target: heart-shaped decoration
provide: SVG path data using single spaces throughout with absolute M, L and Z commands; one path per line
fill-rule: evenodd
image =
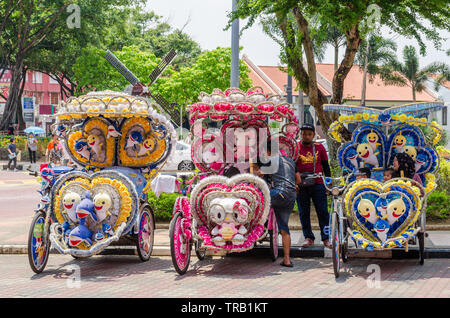
M 357 170 L 363 167 L 367 167 L 372 169 L 377 168 L 385 168 L 385 159 L 384 155 L 386 151 L 386 143 L 384 134 L 378 127 L 371 125 L 364 125 L 353 132 L 353 136 L 352 141 L 343 145 L 338 152 L 338 157 L 340 162 L 340 166 L 350 171 Z
M 66 150 L 70 153 L 72 158 L 79 164 L 83 166 L 90 166 L 98 168 L 105 168 L 113 165 L 115 157 L 115 139 L 109 135 L 109 128 L 114 126 L 105 118 L 96 117 L 98 118 L 90 118 L 83 123 L 72 127 L 66 139 Z
M 155 167 L 164 161 L 170 153 L 171 143 L 171 136 L 168 129 L 165 124 L 154 119 L 139 117 L 132 117 L 122 122 L 121 129 L 122 134 L 118 146 L 118 157 L 120 165 L 131 167 Z
M 126 223 L 125 233 L 129 231 L 135 222 L 138 205 L 138 195 L 134 186 L 130 179 L 121 172 L 109 170 L 104 170 L 91 175 L 78 171 L 69 172 L 60 177 L 55 183 L 52 194 L 53 199 L 51 209 L 56 221 L 63 226 L 65 232 L 69 233 L 73 230 L 78 232 L 76 245 L 73 240 L 70 246 L 85 249 L 95 244 L 98 239 L 112 235 L 122 223 Z
M 270 207 L 270 193 L 265 181 L 260 178 L 250 174 L 241 174 L 231 178 L 227 178 L 223 176 L 213 176 L 203 179 L 194 189 L 191 194 L 191 210 L 199 225 L 206 225 L 211 232 L 216 226 L 222 226 L 225 224 L 243 225 L 246 229 L 247 233 L 258 225 L 262 225 L 266 221 Z
M 414 225 L 421 212 L 420 190 L 409 182 L 401 181 L 397 180 L 384 183 L 369 179 L 363 179 L 353 183 L 345 193 L 345 208 L 347 215 L 352 221 L 357 230 L 361 232 L 365 238 L 371 241 L 380 243 L 382 245 L 388 241 L 399 236 Z

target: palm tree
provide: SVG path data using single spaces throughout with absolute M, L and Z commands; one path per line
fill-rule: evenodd
M 383 66 L 395 60 L 397 47 L 395 42 L 389 39 L 386 39 L 373 33 L 367 40 L 363 40 L 356 55 L 355 60 L 356 64 L 361 66 L 363 69 L 363 78 L 361 98 L 361 104 L 365 107 L 366 97 L 367 75 L 369 73 L 369 82 L 373 82 L 375 75 L 380 74 Z
M 384 67 L 382 71 L 382 78 L 389 84 L 401 86 L 411 86 L 413 99 L 416 102 L 416 92 L 422 92 L 426 87 L 425 83 L 430 75 L 438 75 L 438 80 L 443 81 L 449 77 L 450 68 L 447 64 L 440 62 L 434 62 L 422 69 L 419 69 L 419 63 L 417 54 L 415 48 L 412 46 L 405 46 L 403 50 L 403 63 L 397 61 L 393 61 Z

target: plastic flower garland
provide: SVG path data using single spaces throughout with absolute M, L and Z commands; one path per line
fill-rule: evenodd
M 436 145 L 442 137 L 442 127 L 435 121 L 433 121 L 429 124 L 426 118 L 416 118 L 412 116 L 408 116 L 405 114 L 389 114 L 382 118 L 377 114 L 362 113 L 358 113 L 354 115 L 340 115 L 337 121 L 333 122 L 330 126 L 328 132 L 331 138 L 338 142 L 342 142 L 342 138 L 339 133 L 339 129 L 343 128 L 343 124 L 356 123 L 362 122 L 371 123 L 380 122 L 384 125 L 394 125 L 395 122 L 409 124 L 415 126 L 429 126 L 433 131 L 435 136 L 432 141 L 433 145 Z

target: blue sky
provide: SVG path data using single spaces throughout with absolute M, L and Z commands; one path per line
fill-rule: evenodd
M 189 22 L 184 30 L 188 34 L 201 45 L 202 49 L 210 50 L 220 46 L 230 46 L 231 35 L 231 31 L 222 31 L 227 23 L 227 13 L 231 11 L 231 0 L 148 0 L 147 10 L 153 10 L 156 14 L 160 15 L 173 26 L 177 28 L 182 28 L 189 19 Z M 251 29 L 246 30 L 240 40 L 240 45 L 244 47 L 241 53 L 245 53 L 258 65 L 279 65 L 279 48 L 276 43 L 263 33 L 262 28 L 256 23 Z M 420 56 L 420 63 L 421 67 L 435 61 L 450 63 L 450 59 L 445 53 L 434 48 L 432 42 L 426 42 L 427 46 L 427 52 L 426 56 Z M 413 45 L 418 49 L 418 45 L 414 39 L 409 39 L 393 34 L 389 34 L 389 30 L 383 29 L 381 34 L 385 37 L 394 39 L 398 46 L 397 55 L 401 58 L 402 50 L 405 45 Z M 327 51 L 323 63 L 333 63 L 333 51 L 330 46 Z M 450 49 L 450 32 L 445 32 L 442 34 L 447 40 L 441 44 L 443 49 Z M 242 27 L 245 21 L 240 21 Z

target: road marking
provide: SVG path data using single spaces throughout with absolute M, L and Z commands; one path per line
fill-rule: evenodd
M 5 186 L 14 186 L 29 185 L 33 185 L 38 184 L 40 183 L 36 180 L 0 180 L 0 186 L 4 187 Z

